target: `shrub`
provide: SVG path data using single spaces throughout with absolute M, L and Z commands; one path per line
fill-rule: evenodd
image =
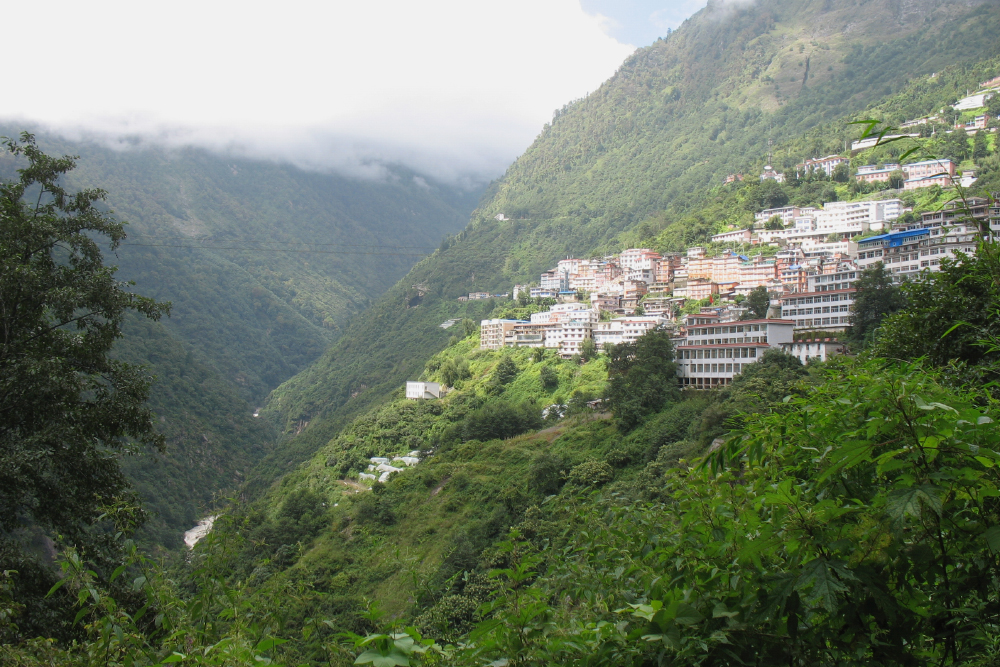
M 544 390 L 550 391 L 558 387 L 559 381 L 558 376 L 554 370 L 549 366 L 543 366 L 540 371 L 539 378 L 541 385 Z
M 591 459 L 573 467 L 568 476 L 568 481 L 574 485 L 583 487 L 600 486 L 614 478 L 614 472 L 612 468 L 607 462 Z
M 542 495 L 551 495 L 559 492 L 564 480 L 566 464 L 562 457 L 548 452 L 541 452 L 533 459 L 528 472 L 528 488 L 532 491 Z
M 485 441 L 493 439 L 505 439 L 541 427 L 541 417 L 537 406 L 532 402 L 514 404 L 507 401 L 493 401 L 469 413 L 463 425 L 462 431 L 464 440 L 476 440 Z

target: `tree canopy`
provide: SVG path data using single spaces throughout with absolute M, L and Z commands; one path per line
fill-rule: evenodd
M 25 557 L 18 543 L 19 531 L 32 528 L 42 529 L 61 546 L 74 546 L 90 558 L 100 558 L 105 548 L 93 532 L 99 517 L 115 507 L 135 508 L 134 498 L 116 457 L 144 446 L 162 447 L 162 437 L 154 430 L 152 411 L 145 404 L 152 378 L 141 368 L 111 358 L 110 353 L 126 315 L 133 310 L 155 321 L 169 306 L 129 292 L 128 285 L 115 279 L 115 268 L 105 265 L 97 238 L 105 237 L 113 251 L 125 237 L 124 224 L 99 208 L 105 192 L 95 189 L 71 193 L 58 184 L 60 177 L 74 167 L 73 157 L 52 158 L 39 150 L 30 134 L 24 133 L 19 142 L 7 138 L 3 143 L 11 154 L 27 161 L 17 180 L 0 184 L 0 473 L 0 570 L 25 568 Z

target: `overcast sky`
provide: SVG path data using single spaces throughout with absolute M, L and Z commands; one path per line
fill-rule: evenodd
M 52 0 L 41 5 L 20 1 L 5 8 L 4 49 L 19 78 L 0 99 L 1 119 L 34 121 L 69 133 L 138 134 L 161 142 L 243 150 L 253 155 L 287 158 L 306 165 L 354 168 L 370 159 L 403 162 L 441 178 L 495 177 L 528 146 L 555 109 L 596 89 L 636 47 L 648 45 L 703 6 L 704 0 L 507 0 L 500 2 L 449 0 L 353 2 L 174 0 L 170 1 Z

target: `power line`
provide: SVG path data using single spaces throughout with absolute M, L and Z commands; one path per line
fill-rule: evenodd
M 206 246 L 171 244 L 154 244 L 124 243 L 120 246 L 145 247 L 163 247 L 193 249 L 222 250 L 237 250 L 261 252 L 281 252 L 327 254 L 361 255 L 424 257 L 432 253 L 405 253 L 383 252 L 345 251 L 278 248 L 257 248 L 242 246 Z M 364 246 L 377 248 L 380 246 Z
M 182 240 L 188 242 L 230 243 L 243 241 L 258 244 L 294 244 L 314 246 L 362 247 L 369 248 L 412 249 L 438 249 L 436 245 L 393 246 L 378 244 L 321 243 L 306 241 L 290 241 L 216 238 L 208 237 L 166 236 L 141 236 L 137 240 L 146 241 Z M 137 243 L 127 245 L 143 245 Z

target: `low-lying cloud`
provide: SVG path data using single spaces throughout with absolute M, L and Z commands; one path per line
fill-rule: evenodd
M 0 100 L 0 120 L 32 121 L 72 137 L 92 137 L 130 146 L 134 138 L 167 145 L 193 145 L 294 162 L 303 166 L 377 175 L 382 163 L 398 162 L 450 182 L 494 177 L 532 141 L 553 110 L 599 86 L 634 48 L 605 35 L 600 18 L 584 13 L 577 0 L 509 0 L 499 5 L 452 0 L 418 3 L 396 0 L 380 3 L 319 3 L 296 0 L 274 3 L 192 0 L 146 3 L 109 0 L 85 3 L 61 0 L 46 4 L 43 33 L 23 28 L 6 32 L 5 49 L 33 79 Z M 24 2 L 6 9 L 5 20 L 8 26 L 30 26 L 39 22 L 38 8 Z

